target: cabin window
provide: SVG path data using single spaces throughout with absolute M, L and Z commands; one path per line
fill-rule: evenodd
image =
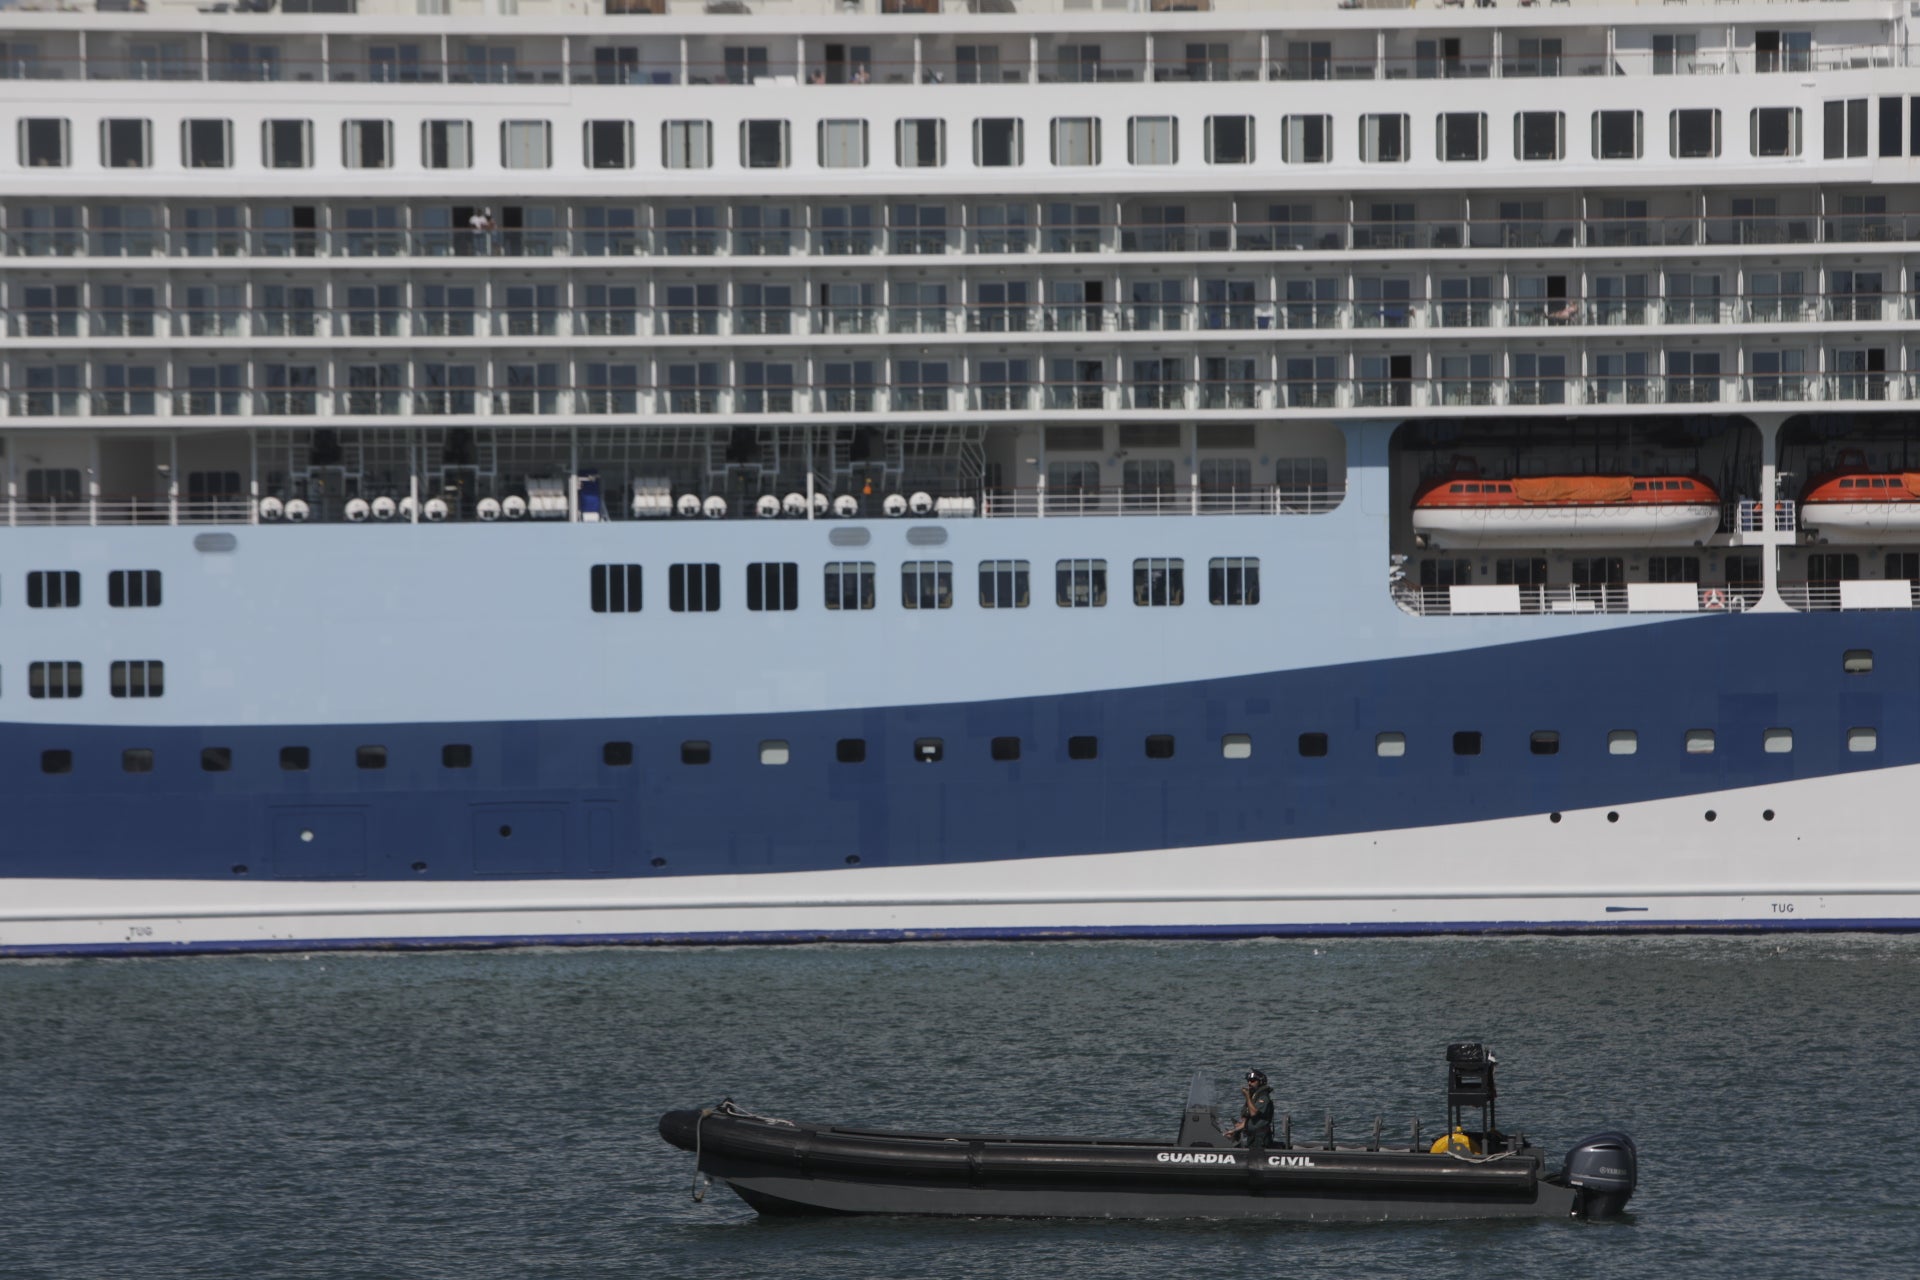
M 711 122 L 702 120 L 670 120 L 662 122 L 662 167 L 671 170 L 706 169 L 712 166 L 713 143 Z
M 868 163 L 868 126 L 865 120 L 821 120 L 817 127 L 818 164 L 823 168 L 854 169 L 865 168 Z
M 41 752 L 41 770 L 44 774 L 57 775 L 71 774 L 73 766 L 73 756 L 71 751 L 66 749 L 48 749 Z
M 1529 743 L 1530 753 L 1534 755 L 1556 755 L 1560 748 L 1560 735 L 1558 731 L 1535 731 L 1530 734 Z
M 140 698 L 161 697 L 164 692 L 164 664 L 159 661 L 143 661 L 114 661 L 110 668 L 110 695 L 117 698 Z
M 916 762 L 925 763 L 938 763 L 944 758 L 944 741 L 939 738 L 920 738 L 915 740 L 913 748 L 913 757 Z
M 1212 558 L 1209 562 L 1209 604 L 1233 606 L 1258 604 L 1260 595 L 1259 572 L 1259 561 L 1257 557 Z
M 1142 166 L 1175 164 L 1178 160 L 1178 145 L 1177 122 L 1174 117 L 1132 117 L 1129 121 L 1129 163 Z
M 1282 162 L 1288 164 L 1322 164 L 1330 162 L 1332 129 L 1330 115 L 1289 115 L 1282 118 Z
M 145 168 L 151 166 L 151 123 L 144 119 L 123 118 L 101 120 L 101 151 L 103 164 L 110 168 Z
M 1592 114 L 1592 145 L 1594 158 L 1599 160 L 1636 159 L 1641 156 L 1641 112 L 1633 110 L 1603 110 Z
M 669 567 L 669 607 L 672 612 L 703 612 L 718 611 L 721 603 L 720 565 L 710 564 L 674 564 Z
M 507 169 L 546 169 L 551 167 L 551 125 L 548 121 L 530 120 L 510 120 L 501 122 L 501 166 Z
M 387 766 L 388 755 L 387 748 L 382 745 L 363 745 L 356 748 L 355 756 L 356 767 L 362 770 L 384 770 Z
M 1502 559 L 1496 561 L 1496 584 L 1541 587 L 1548 584 L 1548 561 L 1544 556 L 1525 559 Z
M 81 602 L 80 574 L 76 571 L 33 571 L 28 574 L 27 601 L 29 608 L 77 608 Z
M 866 741 L 860 738 L 843 738 L 836 741 L 835 756 L 838 763 L 852 764 L 863 763 L 866 758 Z
M 1419 570 L 1420 586 L 1428 589 L 1470 584 L 1472 578 L 1471 561 L 1466 559 L 1438 560 L 1425 559 L 1420 562 Z
M 1823 105 L 1823 131 L 1824 157 L 1828 159 L 1865 157 L 1868 151 L 1868 123 L 1867 98 L 1826 101 Z
M 1801 109 L 1796 107 L 1754 108 L 1750 113 L 1750 152 L 1757 157 L 1795 157 L 1801 153 Z
M 1021 757 L 1021 740 L 1014 736 L 993 737 L 990 744 L 990 755 L 993 760 L 1003 762 L 1018 761 Z
M 1184 560 L 1177 558 L 1135 559 L 1133 566 L 1133 588 L 1134 602 L 1137 606 L 1158 607 L 1177 607 L 1184 603 Z
M 1067 739 L 1067 755 L 1070 760 L 1082 761 L 1096 759 L 1098 755 L 1098 738 L 1092 735 L 1074 735 Z
M 1608 751 L 1610 755 L 1625 756 L 1637 754 L 1638 742 L 1637 730 L 1613 730 L 1608 733 Z
M 109 606 L 117 608 L 158 607 L 161 602 L 161 572 L 156 570 L 116 570 L 109 573 Z
M 869 610 L 875 608 L 875 565 L 870 562 L 830 562 L 824 568 L 825 607 L 830 610 Z
M 233 162 L 232 123 L 224 119 L 190 119 L 182 122 L 182 147 L 185 166 L 191 168 L 230 168 Z
M 1030 564 L 1024 560 L 982 561 L 979 566 L 979 603 L 982 608 L 994 609 L 1027 608 L 1030 603 Z
M 1763 751 L 1769 754 L 1790 754 L 1793 749 L 1793 734 L 1790 728 L 1776 727 L 1763 730 Z
M 586 164 L 591 169 L 627 169 L 633 167 L 634 143 L 634 126 L 630 120 L 590 120 L 585 123 L 583 140 Z
M 472 123 L 464 120 L 429 120 L 422 123 L 422 163 L 425 168 L 448 170 L 470 168 L 472 163 Z
M 642 607 L 642 566 L 635 564 L 606 564 L 592 566 L 590 576 L 590 604 L 594 613 L 638 613 Z
M 942 167 L 945 162 L 945 121 L 937 118 L 901 119 L 897 125 L 897 163 L 900 168 Z
M 1712 108 L 1693 108 L 1670 111 L 1670 155 L 1676 158 L 1716 158 L 1721 152 L 1720 111 Z
M 1436 141 L 1438 157 L 1442 162 L 1467 162 L 1484 160 L 1486 156 L 1487 117 L 1485 113 L 1467 112 L 1441 113 L 1437 119 Z
M 1557 111 L 1526 111 L 1517 113 L 1514 118 L 1515 146 L 1515 158 L 1522 161 L 1556 161 L 1565 157 L 1565 114 Z
M 1684 743 L 1686 753 L 1690 755 L 1704 755 L 1713 753 L 1716 746 L 1716 730 L 1704 729 L 1690 729 L 1685 732 Z
M 759 746 L 759 760 L 762 765 L 773 766 L 783 766 L 790 762 L 790 747 L 788 742 L 783 740 L 763 740 Z
M 1649 583 L 1700 583 L 1700 562 L 1697 556 L 1649 556 L 1647 564 Z
M 1209 116 L 1205 121 L 1206 161 L 1211 164 L 1251 164 L 1254 157 L 1254 124 L 1251 115 Z
M 122 753 L 122 764 L 123 772 L 133 774 L 152 773 L 154 766 L 154 754 L 151 748 L 125 748 Z
M 1869 753 L 1878 750 L 1877 728 L 1867 726 L 1848 728 L 1847 733 L 1847 750 L 1851 753 Z
M 1056 563 L 1056 602 L 1059 606 L 1073 608 L 1104 607 L 1107 601 L 1107 562 L 1103 559 L 1083 559 L 1079 560 L 1061 560 Z
M 1402 758 L 1406 752 L 1406 738 L 1404 732 L 1390 731 L 1376 734 L 1376 756 L 1383 758 Z
M 1150 759 L 1171 759 L 1175 753 L 1175 740 L 1172 735 L 1156 734 L 1146 736 L 1144 747 L 1146 757 Z
M 277 169 L 304 169 L 312 166 L 312 123 L 303 119 L 272 119 L 263 122 L 262 150 L 265 167 Z
M 1100 163 L 1100 121 L 1096 118 L 1054 118 L 1051 123 L 1051 162 L 1058 167 L 1076 167 L 1095 166 Z
M 1398 113 L 1384 114 L 1363 114 L 1359 122 L 1359 147 L 1362 161 L 1366 163 L 1402 163 L 1408 158 L 1407 135 L 1407 115 Z
M 1299 735 L 1298 742 L 1299 755 L 1306 758 L 1318 758 L 1327 756 L 1329 752 L 1329 736 L 1322 732 L 1307 732 Z
M 1016 167 L 1023 163 L 1022 121 L 1017 118 L 984 118 L 973 121 L 975 164 L 979 167 Z
M 81 662 L 32 662 L 29 667 L 29 697 L 36 699 L 68 699 L 83 696 L 83 674 Z
M 1873 650 L 1865 649 L 1850 649 L 1843 654 L 1843 672 L 1847 674 L 1866 674 L 1873 672 L 1874 662 Z
M 952 606 L 952 563 L 947 561 L 910 561 L 902 564 L 902 603 L 906 609 L 946 609 Z
M 633 763 L 634 755 L 633 744 L 629 741 L 608 741 L 603 743 L 602 752 L 602 763 L 609 767 L 628 767 Z
M 452 769 L 466 769 L 471 767 L 473 762 L 473 749 L 470 744 L 456 743 L 443 744 L 441 755 L 443 768 Z
M 1453 734 L 1453 753 L 1458 756 L 1476 756 L 1481 754 L 1482 734 L 1478 731 L 1458 731 Z
M 63 118 L 22 118 L 19 125 L 19 145 L 20 163 L 22 167 L 67 167 L 71 164 L 69 120 Z
M 233 757 L 231 748 L 220 746 L 202 748 L 200 754 L 200 766 L 204 772 L 215 773 L 231 771 Z
M 343 162 L 345 167 L 352 169 L 382 169 L 391 167 L 393 157 L 392 124 L 389 120 L 348 120 L 343 122 Z
M 1249 759 L 1252 754 L 1252 741 L 1249 734 L 1227 734 L 1221 738 L 1221 754 L 1224 759 L 1233 760 Z
M 279 752 L 279 764 L 282 771 L 295 772 L 304 772 L 310 770 L 310 748 L 303 746 L 283 746 Z
M 712 759 L 712 747 L 710 741 L 698 740 L 689 740 L 682 743 L 680 749 L 680 756 L 682 764 L 701 766 L 710 764 Z
M 750 611 L 792 611 L 798 609 L 798 564 L 789 562 L 750 563 L 747 567 L 747 606 Z

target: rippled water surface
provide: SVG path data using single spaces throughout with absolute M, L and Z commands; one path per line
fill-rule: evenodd
M 20 962 L 0 966 L 0 1277 L 787 1277 L 1531 1275 L 1566 1277 L 1910 1276 L 1920 1271 L 1920 1193 L 1912 1176 L 1920 1130 L 1920 938 L 1861 937 L 934 945 Z M 826 1121 L 1171 1138 L 1191 1069 L 1266 1067 L 1281 1107 L 1317 1131 L 1328 1109 L 1355 1139 L 1382 1113 L 1394 1134 L 1416 1114 L 1439 1126 L 1445 1041 L 1485 1038 L 1501 1056 L 1502 1122 L 1558 1149 L 1598 1127 L 1624 1127 L 1640 1140 L 1643 1183 L 1626 1222 L 1305 1227 L 1251 1223 L 1110 1223 L 841 1219 L 760 1221 L 720 1185 L 699 1205 L 689 1198 L 692 1159 L 657 1139 L 659 1113 L 730 1096 L 762 1112 Z

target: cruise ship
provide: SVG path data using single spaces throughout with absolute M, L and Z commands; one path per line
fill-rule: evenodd
M 1700 929 L 1902 929 L 1920 925 L 1920 874 L 1903 795 L 1920 777 L 1920 7 L 1888 2 L 1354 5 L 1195 0 L 103 0 L 0 8 L 0 953 L 12 955 L 521 944 Z

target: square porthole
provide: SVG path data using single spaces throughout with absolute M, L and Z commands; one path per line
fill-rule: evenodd
M 1608 733 L 1607 743 L 1609 755 L 1624 756 L 1637 754 L 1638 742 L 1637 730 L 1613 730 Z
M 775 766 L 788 764 L 790 758 L 790 744 L 784 740 L 763 740 L 759 746 L 759 759 L 761 764 Z
M 925 763 L 940 762 L 944 756 L 944 744 L 941 738 L 922 738 L 914 740 L 913 757 L 916 762 Z
M 866 758 L 866 741 L 860 738 L 846 738 L 836 741 L 836 760 L 841 763 L 852 764 L 863 763 Z
M 356 748 L 355 758 L 357 768 L 364 770 L 384 770 L 387 766 L 387 748 L 379 745 L 364 745 Z
M 1175 753 L 1175 741 L 1172 735 L 1157 734 L 1147 736 L 1145 740 L 1145 755 L 1151 759 L 1171 759 Z
M 125 748 L 122 753 L 122 762 L 123 772 L 134 774 L 152 773 L 154 766 L 154 752 L 148 748 Z
M 1843 672 L 1847 674 L 1866 674 L 1872 672 L 1874 661 L 1873 651 L 1868 649 L 1849 649 L 1843 654 Z
M 1684 740 L 1686 753 L 1690 755 L 1703 755 L 1712 754 L 1716 747 L 1716 732 L 1711 729 L 1690 729 L 1686 731 Z
M 1529 742 L 1529 749 L 1531 754 L 1544 756 L 1557 754 L 1560 748 L 1560 734 L 1556 731 L 1543 730 L 1531 732 Z
M 1481 753 L 1482 735 L 1479 731 L 1457 731 L 1452 736 L 1453 753 L 1458 756 L 1476 756 Z
M 1404 732 L 1390 731 L 1376 734 L 1376 756 L 1383 758 L 1396 758 L 1404 756 L 1406 752 L 1406 740 Z
M 1021 758 L 1021 740 L 1014 736 L 993 737 L 990 746 L 990 752 L 992 760 L 1004 762 L 1016 761 Z
M 70 749 L 48 749 L 41 752 L 41 770 L 44 774 L 59 775 L 70 774 L 73 769 L 73 756 Z
M 634 757 L 633 744 L 628 741 L 609 741 L 603 743 L 602 756 L 603 764 L 609 767 L 629 767 L 633 762 Z
M 1078 735 L 1069 737 L 1067 744 L 1068 759 L 1081 761 L 1097 759 L 1098 753 L 1098 738 L 1091 735 Z
M 200 754 L 200 766 L 204 772 L 215 773 L 232 771 L 232 750 L 228 747 L 203 747 Z
M 706 765 L 711 763 L 712 751 L 710 742 L 706 741 L 691 740 L 681 743 L 680 754 L 682 763 L 688 765 Z
M 1224 759 L 1237 760 L 1250 758 L 1252 753 L 1251 736 L 1246 734 L 1227 734 L 1221 738 L 1221 754 Z
M 1869 726 L 1851 727 L 1847 732 L 1847 748 L 1850 753 L 1868 753 L 1878 751 L 1878 739 L 1877 728 Z
M 473 751 L 471 744 L 455 743 L 443 744 L 442 753 L 442 766 L 448 769 L 466 769 L 472 767 Z
M 1763 751 L 1769 754 L 1790 754 L 1793 749 L 1793 736 L 1791 728 L 1778 727 L 1765 729 L 1763 733 Z
M 1321 732 L 1307 732 L 1299 735 L 1298 748 L 1300 756 L 1308 758 L 1326 757 L 1329 752 L 1329 735 Z
M 279 750 L 279 762 L 281 770 L 292 772 L 302 772 L 310 770 L 310 748 L 303 746 L 285 746 Z

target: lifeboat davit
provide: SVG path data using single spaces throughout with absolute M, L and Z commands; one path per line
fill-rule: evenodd
M 1804 489 L 1801 500 L 1801 524 L 1828 542 L 1878 543 L 1920 534 L 1920 472 L 1888 472 L 1851 468 L 1818 476 Z
M 1425 485 L 1415 498 L 1412 528 L 1436 548 L 1592 546 L 1614 548 L 1680 545 L 1702 542 L 1713 534 L 1721 518 L 1718 492 L 1702 478 L 1678 476 L 1580 475 L 1500 479 L 1449 477 Z

